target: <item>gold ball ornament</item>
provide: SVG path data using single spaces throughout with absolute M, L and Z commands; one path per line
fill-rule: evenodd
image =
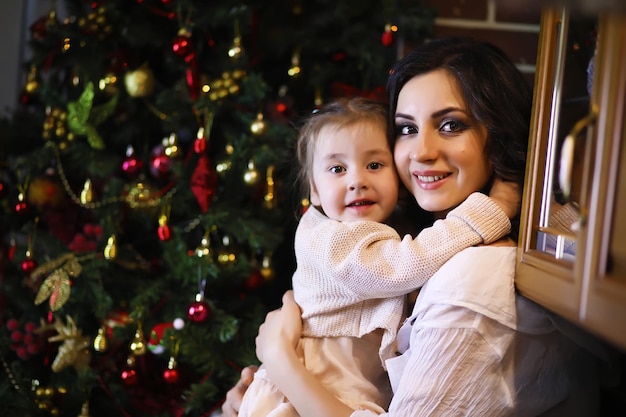
M 98 84 L 98 88 L 102 91 L 109 95 L 115 94 L 118 90 L 118 76 L 114 73 L 111 72 L 106 74 L 103 78 L 99 80 Z
M 59 206 L 63 200 L 64 193 L 60 184 L 54 179 L 49 176 L 43 176 L 32 179 L 27 190 L 27 201 L 31 204 L 41 209 L 46 207 L 55 208 Z
M 131 185 L 126 196 L 126 200 L 131 208 L 137 208 L 141 207 L 143 208 L 156 206 L 160 201 L 158 194 L 153 188 L 152 186 L 147 183 L 142 182 L 138 182 L 132 185 Z
M 143 333 L 141 324 L 139 324 L 134 337 L 129 346 L 130 351 L 132 352 L 134 356 L 141 356 L 146 353 L 147 349 L 145 338 Z
M 254 161 L 250 160 L 248 163 L 247 169 L 244 173 L 243 179 L 246 184 L 251 185 L 258 183 L 259 179 L 260 176 L 258 171 L 255 166 Z
M 275 271 L 272 265 L 271 258 L 271 254 L 267 254 L 262 257 L 260 272 L 262 276 L 266 281 L 270 281 L 274 279 L 275 275 Z
M 106 328 L 104 325 L 99 328 L 98 333 L 94 339 L 93 346 L 94 350 L 97 352 L 104 352 L 108 350 L 108 340 L 106 336 Z
M 263 135 L 267 130 L 267 126 L 264 120 L 264 118 L 263 114 L 259 112 L 256 118 L 252 123 L 250 127 L 250 129 L 253 135 L 258 136 Z
M 32 65 L 27 76 L 27 80 L 24 89 L 27 94 L 34 94 L 39 88 L 39 80 L 37 68 L 35 65 Z
M 199 258 L 203 258 L 210 259 L 212 256 L 213 252 L 210 245 L 210 236 L 208 232 L 202 237 L 201 243 L 195 250 L 195 255 Z
M 234 250 L 230 237 L 226 235 L 222 239 L 222 245 L 219 250 L 217 256 L 217 260 L 220 264 L 225 266 L 233 264 L 236 261 L 237 255 Z
M 143 66 L 135 70 L 127 72 L 124 76 L 124 84 L 129 95 L 134 98 L 141 98 L 150 96 L 153 93 L 155 85 L 155 80 L 153 72 L 147 65 L 143 65 Z

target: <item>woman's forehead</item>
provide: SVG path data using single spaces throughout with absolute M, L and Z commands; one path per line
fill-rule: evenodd
M 416 76 L 407 81 L 401 89 L 398 98 L 398 102 L 396 112 L 416 111 L 424 109 L 443 108 L 449 107 L 462 108 L 466 107 L 460 87 L 456 78 L 448 72 L 443 70 L 437 70 Z

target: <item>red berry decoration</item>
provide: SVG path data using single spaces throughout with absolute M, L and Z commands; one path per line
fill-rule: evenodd
M 14 331 L 14 330 L 18 329 L 20 324 L 19 323 L 16 319 L 12 318 L 8 320 L 7 319 L 6 325 L 8 330 Z
M 187 316 L 190 321 L 196 323 L 201 323 L 206 321 L 209 317 L 211 312 L 209 306 L 201 295 L 198 295 L 195 301 L 191 303 L 188 309 Z
M 7 321 L 6 326 L 10 333 L 11 348 L 21 360 L 25 361 L 38 354 L 43 350 L 46 342 L 45 338 L 40 334 L 36 333 L 37 325 L 33 322 L 27 322 L 21 330 L 21 324 L 17 320 L 12 318 Z

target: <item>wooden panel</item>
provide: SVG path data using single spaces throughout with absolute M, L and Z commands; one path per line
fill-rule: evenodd
M 551 310 L 571 320 L 578 320 L 578 313 L 580 302 L 580 281 L 574 278 L 573 264 L 555 259 L 537 250 L 537 237 L 540 221 L 544 184 L 546 176 L 546 159 L 553 103 L 553 94 L 557 62 L 556 58 L 560 24 L 562 15 L 558 9 L 546 9 L 542 15 L 538 52 L 537 69 L 534 88 L 533 110 L 526 175 L 526 181 L 522 203 L 520 240 L 518 250 L 518 261 L 516 273 L 516 286 L 522 294 Z
M 594 87 L 600 111 L 596 125 L 596 167 L 591 184 L 588 228 L 586 237 L 585 262 L 581 319 L 584 326 L 626 350 L 626 187 L 626 129 L 624 121 L 626 114 L 626 15 L 614 15 L 602 17 L 600 22 L 604 41 L 600 43 L 596 57 L 598 66 L 602 69 L 601 76 L 594 78 Z

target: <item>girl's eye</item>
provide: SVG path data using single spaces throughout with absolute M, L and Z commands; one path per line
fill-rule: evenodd
M 333 166 L 329 168 L 329 171 L 332 173 L 340 173 L 344 171 L 344 168 L 340 166 Z
M 373 170 L 377 170 L 381 168 L 382 166 L 382 164 L 378 162 L 373 162 L 369 164 L 368 165 L 368 169 Z
M 468 127 L 466 124 L 460 121 L 456 120 L 446 120 L 442 122 L 440 129 L 441 131 L 446 132 L 452 133 L 461 132 L 467 129 Z
M 419 133 L 417 127 L 410 125 L 396 125 L 395 132 L 397 137 L 398 136 L 403 136 L 415 134 Z

